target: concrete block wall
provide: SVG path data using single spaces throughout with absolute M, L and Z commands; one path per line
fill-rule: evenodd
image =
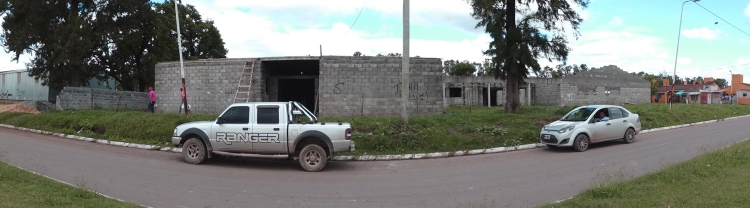
M 560 96 L 561 98 L 560 105 L 576 105 L 599 104 L 612 104 L 621 105 L 625 103 L 631 103 L 635 104 L 644 103 L 650 103 L 650 83 L 639 76 L 630 74 L 622 70 L 615 66 L 610 65 L 600 68 L 595 68 L 588 72 L 580 73 L 576 75 L 562 78 L 562 82 L 560 85 Z M 610 90 L 611 94 L 607 95 L 603 92 Z
M 401 57 L 364 57 L 342 56 L 325 56 L 320 58 L 319 99 L 319 115 L 327 117 L 365 116 L 398 116 L 401 112 L 401 92 L 410 92 L 409 111 L 410 115 L 442 113 L 443 108 L 442 71 L 440 58 L 410 58 L 410 86 L 403 86 L 401 82 Z
M 532 105 L 544 105 L 551 106 L 560 105 L 560 95 L 561 91 L 560 86 L 561 84 L 560 79 L 549 79 L 534 78 L 526 80 L 531 83 L 532 97 Z
M 234 103 L 234 99 L 241 75 L 245 64 L 250 61 L 255 61 L 255 70 L 253 74 L 253 83 L 251 89 L 252 101 L 261 101 L 262 97 L 261 67 L 260 62 L 255 59 L 250 58 L 244 59 L 214 59 L 190 61 L 185 61 L 184 66 L 186 82 L 188 104 L 190 104 L 192 113 L 203 114 L 211 114 L 218 115 L 228 106 Z M 181 83 L 180 62 L 163 62 L 156 65 L 155 73 L 155 91 L 157 94 L 157 102 L 158 106 L 155 110 L 159 113 L 178 113 L 180 109 L 181 99 L 181 95 L 179 90 Z
M 81 87 L 65 87 L 57 97 L 57 101 L 56 103 L 57 109 L 63 110 L 70 109 L 90 109 L 94 108 L 115 109 L 126 109 L 147 110 L 148 102 L 148 92 L 121 91 L 102 89 L 96 89 Z

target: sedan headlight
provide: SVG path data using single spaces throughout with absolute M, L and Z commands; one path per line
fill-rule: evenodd
M 573 130 L 575 126 L 568 126 L 570 127 L 565 127 L 557 131 L 560 133 L 564 133 L 568 131 L 572 131 Z

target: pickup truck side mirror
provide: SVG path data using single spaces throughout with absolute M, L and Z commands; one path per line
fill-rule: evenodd
M 216 124 L 221 124 L 225 123 L 225 122 L 224 118 L 220 117 L 218 118 L 217 119 Z

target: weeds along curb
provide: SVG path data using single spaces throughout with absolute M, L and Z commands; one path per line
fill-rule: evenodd
M 486 154 L 540 148 L 545 148 L 546 145 L 539 143 L 532 143 L 523 145 L 507 147 L 499 147 L 483 149 L 467 150 L 461 150 L 453 152 L 441 152 L 425 153 L 409 154 L 387 155 L 373 155 L 351 156 L 335 156 L 332 160 L 339 161 L 377 161 L 402 160 L 443 158 L 447 157 Z M 155 150 L 169 152 L 181 153 L 183 149 L 176 147 L 163 147 L 155 145 L 151 145 L 111 141 L 78 136 L 44 131 L 33 129 L 3 124 L 0 124 L 1 127 L 16 129 L 41 134 L 52 135 L 65 138 L 116 146 L 136 148 L 150 150 Z M 739 118 L 750 117 L 750 115 L 745 115 L 741 116 L 731 117 L 705 121 L 679 125 L 643 130 L 638 134 L 648 133 L 697 125 L 712 123 L 726 120 L 730 120 Z
M 83 190 L 89 191 L 101 196 L 121 202 L 131 203 L 133 202 L 128 202 L 118 198 L 112 197 L 96 191 L 94 191 L 84 187 L 80 187 L 67 182 L 50 177 L 30 170 L 14 165 L 15 164 L 5 163 L 11 166 L 22 170 L 42 177 L 73 187 L 78 188 L 85 189 Z M 147 208 L 152 208 L 144 205 L 140 205 L 136 204 L 136 205 Z

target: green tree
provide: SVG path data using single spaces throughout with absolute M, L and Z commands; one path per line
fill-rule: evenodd
M 357 51 L 352 55 L 355 56 L 363 56 L 363 54 L 361 52 Z
M 97 14 L 97 27 L 102 29 L 98 34 L 100 44 L 93 50 L 100 66 L 109 70 L 104 70 L 101 79 L 112 77 L 118 84 L 118 89 L 144 91 L 155 82 L 154 67 L 158 60 L 154 58 L 158 51 L 153 47 L 157 29 L 155 23 L 156 14 L 152 9 L 153 4 L 148 0 L 116 0 L 102 6 Z
M 726 80 L 722 78 L 719 78 L 714 80 L 716 83 L 720 88 L 724 88 L 728 86 L 729 86 L 727 80 Z
M 467 61 L 462 61 L 464 62 L 458 62 L 450 66 L 450 69 L 448 73 L 451 76 L 473 76 L 476 71 L 476 66 L 473 64 Z
M 475 27 L 484 27 L 485 31 L 493 38 L 484 54 L 493 57 L 492 61 L 496 66 L 492 69 L 497 72 L 494 77 L 506 80 L 506 97 L 505 112 L 519 112 L 520 108 L 519 86 L 529 74 L 529 70 L 534 71 L 542 70 L 537 59 L 546 58 L 550 60 L 566 61 L 569 50 L 564 32 L 564 26 L 571 26 L 578 38 L 578 29 L 582 20 L 568 1 L 548 0 L 514 0 L 510 1 L 496 0 L 467 0 L 473 9 L 472 16 L 479 21 Z M 589 0 L 572 0 L 583 8 L 587 7 Z M 548 37 L 541 29 L 551 32 L 552 37 Z M 532 10 L 532 6 L 537 8 Z
M 224 46 L 225 44 L 218 30 L 215 26 L 213 20 L 203 20 L 196 8 L 192 5 L 188 4 L 179 4 L 180 23 L 183 57 L 188 60 L 219 58 L 226 58 L 227 50 Z M 162 3 L 155 3 L 155 12 L 158 14 L 156 19 L 157 35 L 154 42 L 155 49 L 164 53 L 155 54 L 158 61 L 174 61 L 179 60 L 179 54 L 177 50 L 177 38 L 175 22 L 174 0 L 167 0 Z
M 154 85 L 154 65 L 158 62 L 179 60 L 175 24 L 174 1 L 168 0 L 162 3 L 154 3 L 147 0 L 64 0 L 39 1 L 17 0 L 0 0 L 0 10 L 4 15 L 2 42 L 7 51 L 14 54 L 13 61 L 18 61 L 19 56 L 26 53 L 32 54 L 33 59 L 27 66 L 31 76 L 58 91 L 67 86 L 85 86 L 91 78 L 107 79 L 114 78 L 119 89 L 145 91 L 147 87 Z M 194 6 L 180 4 L 182 43 L 183 56 L 189 60 L 215 58 L 225 58 L 227 52 L 219 32 L 212 21 L 203 21 Z
M 32 55 L 32 61 L 26 65 L 30 75 L 41 82 L 41 84 L 58 91 L 67 86 L 86 86 L 88 80 L 97 75 L 103 69 L 91 62 L 97 62 L 92 57 L 92 48 L 97 44 L 95 34 L 99 29 L 94 26 L 95 15 L 100 2 L 92 0 L 60 0 L 40 1 L 18 0 L 0 0 L 0 11 L 5 15 L 3 23 L 2 43 L 6 51 L 13 54 L 12 61 L 17 61 L 21 55 L 27 53 Z

